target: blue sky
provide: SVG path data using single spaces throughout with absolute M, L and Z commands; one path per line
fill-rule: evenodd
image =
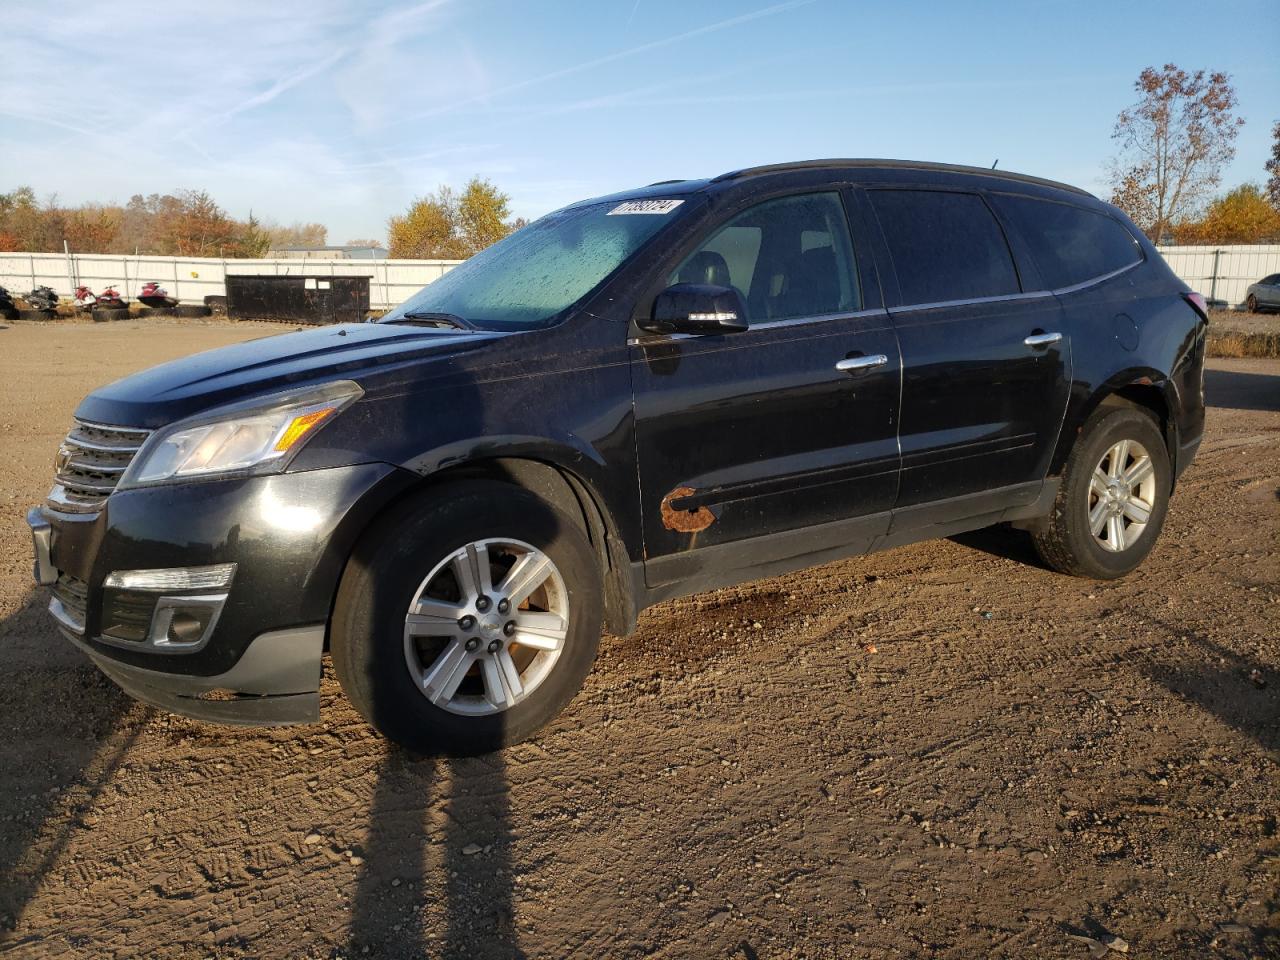
M 591 2 L 440 0 L 418 3 L 355 3 L 350 0 L 219 0 L 215 3 L 47 2 L 6 5 L 6 55 L 0 62 L 0 191 L 25 183 L 66 203 L 126 201 L 131 194 L 203 187 L 237 216 L 324 222 L 333 241 L 384 236 L 386 219 L 424 192 L 480 173 L 511 194 L 514 212 L 532 218 L 570 201 L 661 179 L 702 176 L 763 162 L 835 156 L 895 157 L 990 165 L 1061 179 L 1104 193 L 1114 115 L 1134 98 L 1132 83 L 1143 66 L 1168 62 L 1231 73 L 1246 122 L 1225 184 L 1263 180 L 1272 122 L 1280 119 L 1280 59 L 1258 43 L 1276 32 L 1276 2 L 858 3 L 841 0 L 598 0 Z

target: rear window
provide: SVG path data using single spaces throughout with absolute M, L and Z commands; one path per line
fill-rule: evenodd
M 1017 273 L 1001 227 L 981 198 L 974 194 L 913 190 L 877 190 L 869 192 L 895 264 L 904 305 L 1005 295 L 1020 292 Z
M 995 198 L 1001 213 L 1008 218 L 1027 244 L 1047 287 L 1054 289 L 1075 285 L 1109 274 L 1141 261 L 1141 251 L 1135 240 L 1119 222 L 1108 216 L 1066 204 L 1027 197 L 1003 195 Z

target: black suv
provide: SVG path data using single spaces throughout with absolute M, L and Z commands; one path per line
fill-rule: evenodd
M 323 651 L 356 708 L 385 735 L 417 751 L 482 752 L 526 737 L 553 718 L 575 694 L 591 666 L 602 629 L 626 635 L 644 608 L 661 601 L 839 558 L 1004 522 L 1029 530 L 1045 562 L 1061 572 L 1105 579 L 1131 572 L 1155 544 L 1177 475 L 1192 461 L 1203 432 L 1204 307 L 1121 212 L 1073 187 L 1015 174 L 936 164 L 842 159 L 739 170 L 708 180 L 666 182 L 558 210 L 465 262 L 377 322 L 288 333 L 167 363 L 100 389 L 85 399 L 57 456 L 57 480 L 44 506 L 31 510 L 38 582 L 52 586 L 51 612 L 64 633 L 134 697 L 196 717 L 251 724 L 316 720 Z

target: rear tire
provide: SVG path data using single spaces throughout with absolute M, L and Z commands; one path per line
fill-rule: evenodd
M 331 646 L 334 668 L 343 689 L 359 713 L 388 738 L 416 753 L 466 755 L 488 752 L 524 740 L 552 720 L 578 692 L 595 659 L 601 628 L 601 578 L 597 556 L 577 525 L 533 495 L 509 484 L 480 480 L 432 489 L 431 493 L 394 508 L 361 538 L 344 573 L 333 612 Z M 512 584 L 516 564 L 528 559 L 525 570 L 549 560 L 549 575 L 524 599 Z M 522 634 L 550 621 L 558 635 L 554 652 L 535 633 Z
M 1039 557 L 1053 569 L 1070 575 L 1099 579 L 1118 579 L 1135 569 L 1147 557 L 1160 533 L 1167 510 L 1172 481 L 1169 457 L 1161 431 L 1151 416 L 1133 407 L 1103 406 L 1089 418 L 1068 459 L 1057 498 L 1042 528 L 1032 534 Z

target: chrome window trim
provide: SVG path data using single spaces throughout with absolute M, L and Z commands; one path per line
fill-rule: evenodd
M 1053 291 L 1045 290 L 1034 291 L 974 298 L 970 298 L 909 304 L 888 308 L 890 313 L 908 311 L 935 309 L 944 308 L 1045 298 L 1053 295 Z
M 1144 259 L 1139 259 L 1114 271 L 1063 287 L 987 297 L 909 304 L 889 308 L 889 313 L 913 310 L 921 310 L 1033 299 L 1070 294 L 1107 281 L 1138 267 L 1144 263 Z
M 749 319 L 747 333 L 759 330 L 779 329 L 810 324 L 819 324 L 837 320 L 859 319 L 875 317 L 888 317 L 889 310 L 882 307 L 848 312 L 836 312 L 753 323 Z M 627 346 L 650 346 L 679 340 L 696 339 L 708 336 L 721 336 L 725 334 L 674 333 L 628 338 Z
M 1134 262 L 1110 272 L 1075 284 L 1057 288 L 1051 291 L 1055 296 L 1073 293 L 1114 278 L 1143 264 L 1146 259 L 1140 258 Z
M 838 319 L 855 319 L 889 315 L 902 312 L 1038 299 L 1065 295 L 1080 291 L 1115 278 L 1142 265 L 1146 259 L 1139 259 L 1121 268 L 1075 284 L 1057 288 L 986 297 L 908 304 L 887 308 L 875 308 L 846 313 L 840 312 L 756 323 L 750 323 L 747 332 L 826 322 Z M 627 346 L 647 346 L 680 340 L 695 339 L 716 334 L 674 333 L 673 334 L 628 338 Z

